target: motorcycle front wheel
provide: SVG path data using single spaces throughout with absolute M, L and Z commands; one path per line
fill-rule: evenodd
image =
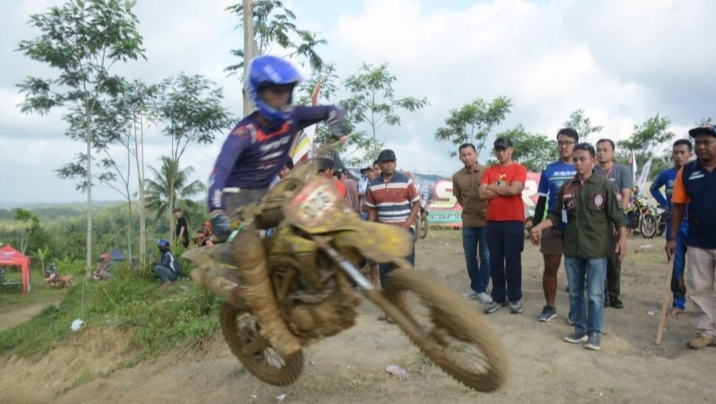
M 435 364 L 456 380 L 473 389 L 483 392 L 495 391 L 506 383 L 508 376 L 508 363 L 506 354 L 498 337 L 467 302 L 456 295 L 448 288 L 426 276 L 413 270 L 401 267 L 390 273 L 382 294 L 374 290 L 368 291 L 367 296 L 382 309 Z M 405 304 L 395 305 L 395 296 L 402 291 L 409 291 L 416 295 L 423 307 L 419 308 L 409 307 Z M 471 350 L 477 353 L 473 356 L 469 355 Z
M 640 231 L 643 237 L 648 238 L 653 238 L 656 234 L 658 230 L 658 223 L 657 219 L 654 215 L 650 215 L 650 214 L 643 217 L 640 227 Z
M 420 239 L 425 239 L 429 233 L 430 225 L 428 217 L 428 213 L 426 210 L 422 210 L 418 221 L 420 224 L 418 234 Z
M 304 358 L 302 349 L 285 357 L 272 348 L 268 342 L 259 334 L 259 326 L 252 314 L 244 309 L 236 307 L 228 303 L 224 303 L 220 311 L 220 321 L 223 334 L 232 352 L 248 371 L 263 382 L 276 386 L 284 386 L 295 382 L 301 374 L 304 366 Z

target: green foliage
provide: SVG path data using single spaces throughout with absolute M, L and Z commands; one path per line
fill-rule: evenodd
M 299 56 L 302 66 L 307 61 L 312 70 L 316 72 L 322 71 L 325 63 L 315 49 L 319 46 L 328 44 L 325 39 L 320 39 L 317 33 L 298 29 L 294 22 L 296 18 L 295 13 L 285 7 L 280 0 L 261 0 L 253 3 L 253 30 L 257 48 L 257 55 L 263 54 L 277 46 L 287 51 L 286 57 Z M 244 65 L 244 49 L 239 49 L 231 50 L 232 55 L 241 58 L 238 63 L 224 69 L 231 74 L 243 71 Z M 240 22 L 237 28 L 243 29 L 243 3 L 238 3 L 225 9 L 237 15 Z M 293 38 L 298 38 L 296 42 Z
M 662 117 L 658 115 L 649 118 L 640 125 L 634 125 L 634 131 L 631 136 L 627 139 L 617 142 L 618 150 L 615 159 L 618 163 L 630 166 L 629 161 L 632 150 L 636 156 L 637 166 L 641 170 L 649 159 L 653 156 L 652 163 L 647 178 L 654 178 L 658 173 L 671 166 L 671 147 L 661 156 L 656 155 L 658 148 L 666 145 L 674 139 L 675 134 L 669 130 L 672 121 L 666 117 Z
M 488 103 L 481 99 L 476 99 L 470 103 L 464 105 L 459 109 L 453 109 L 449 111 L 449 115 L 445 120 L 445 126 L 437 129 L 434 136 L 436 141 L 449 141 L 456 146 L 466 143 L 472 143 L 476 148 L 478 153 L 482 151 L 488 136 L 494 127 L 501 123 L 509 112 L 513 102 L 507 97 L 501 96 Z M 457 155 L 457 147 L 449 155 L 453 157 Z
M 575 129 L 580 137 L 580 142 L 588 142 L 588 137 L 594 133 L 599 133 L 603 130 L 603 126 L 599 125 L 592 126 L 591 118 L 586 116 L 584 109 L 579 109 L 572 113 L 567 121 L 563 123 L 563 127 Z M 596 143 L 597 138 L 592 141 Z
M 547 164 L 558 159 L 558 154 L 554 143 L 541 134 L 533 134 L 526 131 L 521 124 L 516 127 L 503 132 L 496 135 L 496 137 L 507 137 L 511 139 L 513 143 L 513 160 L 517 161 L 526 167 L 529 172 L 541 172 Z M 494 164 L 494 161 L 490 161 L 489 164 Z
M 402 122 L 398 111 L 416 112 L 429 104 L 426 98 L 419 99 L 414 97 L 397 98 L 393 87 L 398 78 L 388 71 L 388 65 L 384 63 L 376 67 L 363 63 L 357 74 L 349 76 L 344 83 L 345 89 L 350 92 L 351 96 L 341 102 L 347 111 L 348 123 L 351 127 L 353 135 L 352 143 L 356 149 L 351 153 L 347 153 L 346 157 L 358 151 L 362 152 L 362 157 L 351 159 L 347 158 L 346 162 L 350 164 L 373 161 L 385 144 L 377 138 L 377 131 L 385 125 L 390 126 L 398 126 Z M 354 130 L 362 124 L 368 125 L 369 133 Z
M 0 353 L 10 352 L 22 356 L 33 356 L 45 354 L 54 344 L 71 336 L 70 324 L 74 319 L 82 318 L 87 326 L 113 326 L 132 329 L 131 348 L 136 349 L 135 354 L 144 358 L 151 357 L 190 340 L 197 340 L 211 335 L 218 327 L 218 310 L 222 301 L 186 280 L 181 280 L 167 291 L 158 290 L 160 283 L 155 277 L 146 274 L 126 273 L 107 282 L 87 281 L 83 288 L 81 279 L 68 292 L 60 305 L 47 308 L 30 320 L 6 331 L 0 332 Z M 44 293 L 41 288 L 30 293 Z M 84 317 L 81 311 L 84 306 Z

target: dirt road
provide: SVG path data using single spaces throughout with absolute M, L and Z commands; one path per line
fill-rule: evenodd
M 506 388 L 489 396 L 468 390 L 425 361 L 396 327 L 375 320 L 378 311 L 368 303 L 364 304 L 356 327 L 306 350 L 307 365 L 302 377 L 291 387 L 278 388 L 259 383 L 233 358 L 219 335 L 201 346 L 165 355 L 154 361 L 129 368 L 121 367 L 127 336 L 112 330 L 94 329 L 84 330 L 72 343 L 53 351 L 37 363 L 12 358 L 0 364 L 0 401 L 7 404 L 72 403 L 212 403 L 275 403 L 279 395 L 285 394 L 284 403 L 473 403 L 477 400 L 493 403 L 633 403 L 716 402 L 716 348 L 690 352 L 684 343 L 694 333 L 690 304 L 687 314 L 668 320 L 662 346 L 654 346 L 665 274 L 662 239 L 645 240 L 636 236 L 629 241 L 630 249 L 622 275 L 623 310 L 606 309 L 602 352 L 592 352 L 564 342 L 560 339 L 571 330 L 564 319 L 568 309 L 563 270 L 557 304 L 560 316 L 548 323 L 537 323 L 536 318 L 543 306 L 541 283 L 541 258 L 536 247 L 527 245 L 523 256 L 525 313 L 516 316 L 502 309 L 486 318 L 501 337 L 510 355 L 511 379 Z M 418 243 L 417 268 L 447 284 L 458 293 L 465 293 L 467 281 L 459 231 L 439 231 Z M 408 376 L 403 379 L 387 375 L 383 369 L 393 363 L 407 368 Z M 653 245 L 639 253 L 639 245 Z

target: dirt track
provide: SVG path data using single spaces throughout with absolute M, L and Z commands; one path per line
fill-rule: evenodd
M 8 404 L 57 403 L 274 403 L 279 395 L 286 394 L 285 403 L 327 403 L 472 403 L 480 399 L 495 403 L 639 403 L 714 402 L 716 395 L 716 349 L 689 352 L 684 343 L 694 332 L 690 310 L 684 315 L 668 321 L 662 346 L 654 345 L 666 268 L 662 253 L 663 239 L 646 240 L 634 236 L 624 267 L 622 290 L 626 308 L 622 310 L 606 309 L 602 352 L 593 352 L 562 342 L 560 338 L 571 330 L 563 317 L 568 312 L 563 270 L 557 304 L 560 317 L 546 324 L 535 321 L 543 305 L 541 286 L 541 258 L 536 247 L 528 245 L 523 256 L 525 313 L 516 316 L 503 309 L 487 317 L 488 321 L 503 340 L 511 359 L 511 380 L 506 388 L 489 396 L 468 390 L 426 363 L 396 327 L 374 320 L 378 310 L 368 303 L 364 304 L 356 327 L 307 350 L 307 363 L 302 377 L 293 386 L 278 388 L 259 383 L 232 357 L 219 334 L 202 346 L 168 354 L 152 362 L 112 372 L 122 362 L 127 336 L 111 330 L 86 329 L 69 345 L 56 349 L 37 363 L 13 359 L 0 364 L 0 402 Z M 417 268 L 446 283 L 457 292 L 463 293 L 467 282 L 459 231 L 441 231 L 418 243 Z M 383 369 L 393 363 L 407 368 L 408 376 L 402 379 L 386 375 Z M 635 253 L 642 244 L 652 244 L 647 252 Z

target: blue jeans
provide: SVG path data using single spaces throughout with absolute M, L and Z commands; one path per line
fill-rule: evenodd
M 388 263 L 379 263 L 379 276 L 381 285 L 385 285 L 387 281 L 387 277 L 388 273 L 397 267 L 391 262 Z M 413 240 L 411 251 L 409 255 L 405 258 L 414 268 L 415 258 L 415 230 L 411 227 L 410 232 L 413 237 L 412 242 Z
M 487 243 L 487 233 L 485 227 L 471 227 L 463 226 L 462 231 L 463 248 L 465 256 L 467 271 L 471 282 L 470 289 L 477 293 L 485 293 L 489 284 L 490 276 L 489 251 Z M 479 247 L 479 262 L 478 259 L 478 245 Z
M 571 319 L 574 323 L 576 332 L 596 332 L 601 333 L 602 327 L 605 294 L 604 287 L 607 270 L 607 258 L 586 259 L 565 257 L 565 264 L 569 286 Z M 585 279 L 586 281 L 586 290 L 588 297 L 588 304 L 585 304 Z
M 156 275 L 164 282 L 171 282 L 175 281 L 179 278 L 179 274 L 174 272 L 170 268 L 160 265 L 156 265 L 154 270 Z
M 521 256 L 524 246 L 524 221 L 487 221 L 486 228 L 490 259 L 490 273 L 493 285 L 491 295 L 494 302 L 503 303 L 506 299 L 512 302 L 520 301 L 522 297 L 522 273 Z
M 673 259 L 673 270 L 671 284 L 671 289 L 673 293 L 673 306 L 685 310 L 685 294 L 682 288 L 685 265 L 685 261 L 687 249 L 685 242 L 687 235 L 688 226 L 683 225 L 679 230 L 676 240 L 677 246 Z M 667 223 L 666 232 L 667 241 L 670 234 L 670 224 Z

